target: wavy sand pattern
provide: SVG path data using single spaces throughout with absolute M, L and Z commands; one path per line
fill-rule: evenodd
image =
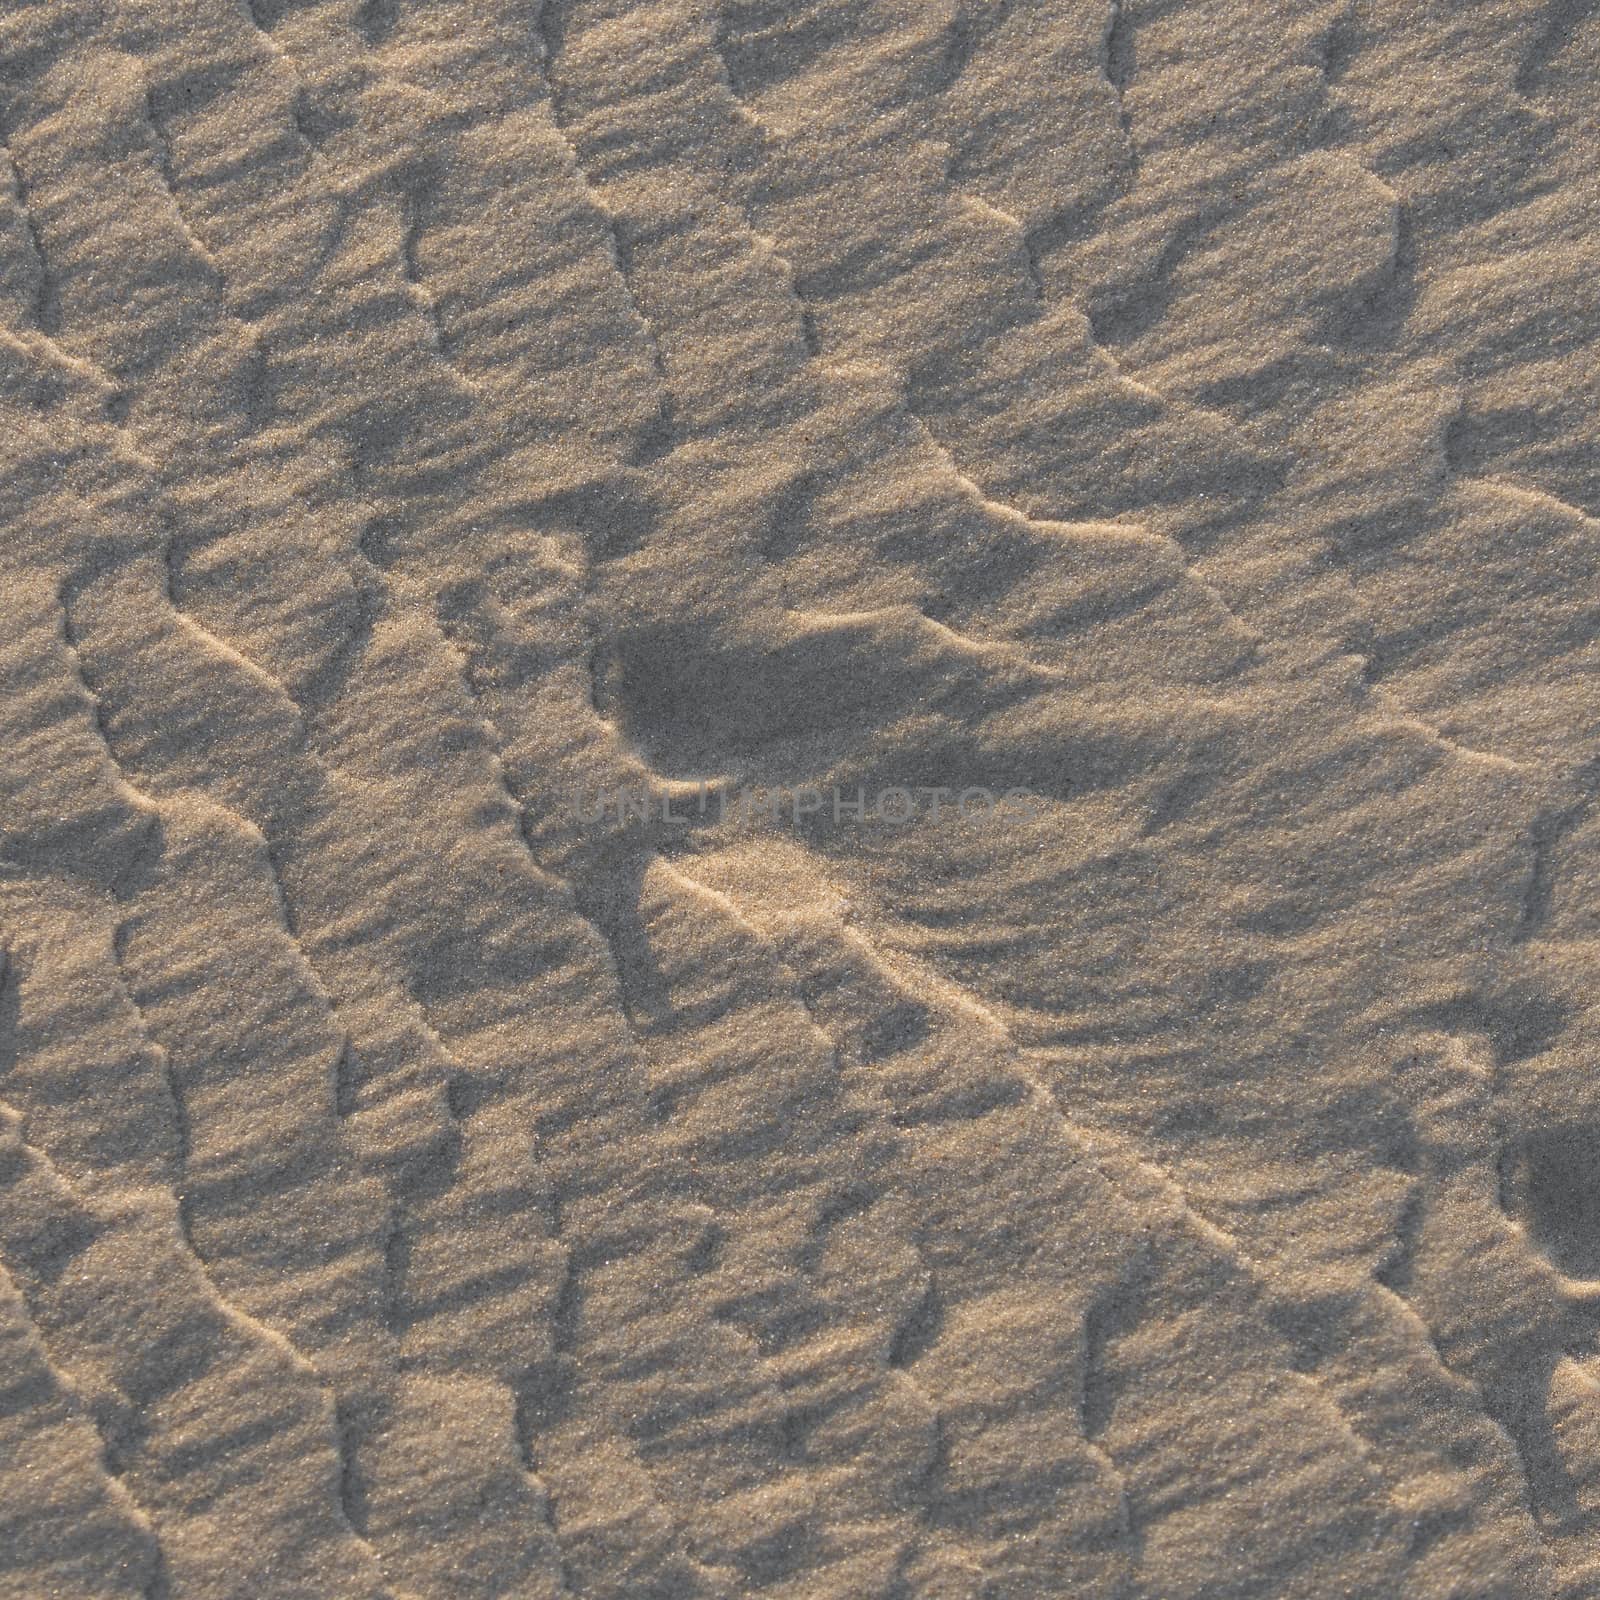
M 0 1593 L 15 1600 L 547 1600 L 1600 1597 L 1600 404 L 1600 7 L 1591 0 L 1109 0 L 3 0 L 0 36 Z M 1023 798 L 889 824 L 788 808 L 730 824 L 693 804 L 701 784 L 793 793 L 986 788 Z

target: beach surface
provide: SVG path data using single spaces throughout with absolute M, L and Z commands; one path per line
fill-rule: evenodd
M 0 1598 L 36 1600 L 1596 1600 L 1600 1571 L 1600 3 L 1561 0 L 0 0 Z

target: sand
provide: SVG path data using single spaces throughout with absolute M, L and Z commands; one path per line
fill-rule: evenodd
M 736 1600 L 1316 1600 L 1600 1597 L 1600 191 L 1600 6 L 1578 0 L 2 0 L 0 58 L 0 1593 L 8 1600 Z

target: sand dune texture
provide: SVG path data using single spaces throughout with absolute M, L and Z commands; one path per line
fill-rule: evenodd
M 1600 4 L 1573 0 L 3 0 L 0 22 L 0 1593 L 12 1600 L 544 1600 L 1600 1597 L 1600 405 Z M 1012 800 L 859 819 L 856 790 L 1021 790 Z M 768 793 L 751 816 L 700 813 L 700 786 Z

